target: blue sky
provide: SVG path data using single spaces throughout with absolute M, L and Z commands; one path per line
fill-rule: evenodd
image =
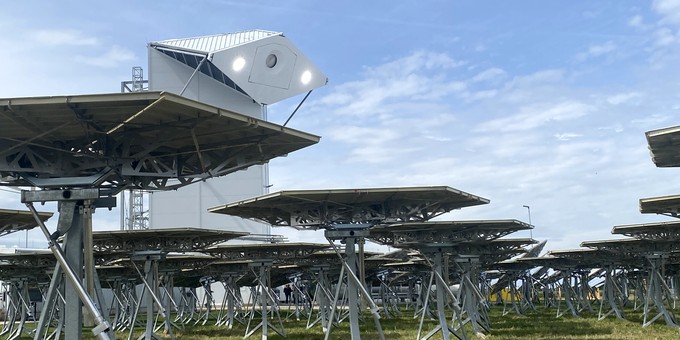
M 643 132 L 680 123 L 680 0 L 660 0 L 648 2 L 614 0 L 610 1 L 372 1 L 331 3 L 320 1 L 250 1 L 154 2 L 124 1 L 95 3 L 26 1 L 5 3 L 0 14 L 0 97 L 118 92 L 121 80 L 129 80 L 131 66 L 147 67 L 146 44 L 153 41 L 253 29 L 282 31 L 329 77 L 329 85 L 314 92 L 288 126 L 322 136 L 321 143 L 271 163 L 272 190 L 425 185 L 446 185 L 491 199 L 488 206 L 464 209 L 445 216 L 450 219 L 529 219 L 524 205 L 530 205 L 535 238 L 548 239 L 548 249 L 576 248 L 581 241 L 608 238 L 613 225 L 666 220 L 660 216 L 643 216 L 638 211 L 638 198 L 680 193 L 677 181 L 678 169 L 657 169 L 651 162 Z M 269 119 L 282 124 L 301 97 L 270 106 Z M 96 212 L 98 229 L 117 228 L 117 212 Z M 19 209 L 18 194 L 0 190 L 0 207 Z M 292 239 L 317 240 L 319 235 L 284 232 Z M 23 235 L 1 239 L 7 245 L 22 244 Z

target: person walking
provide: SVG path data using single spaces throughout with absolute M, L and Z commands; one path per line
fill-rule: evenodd
M 289 303 L 291 294 L 292 293 L 292 289 L 291 289 L 290 285 L 286 284 L 284 288 L 285 302 L 287 304 Z

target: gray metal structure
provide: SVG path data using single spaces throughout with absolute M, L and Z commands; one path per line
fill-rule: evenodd
M 283 337 L 287 336 L 283 326 L 278 298 L 272 294 L 271 275 L 272 266 L 277 265 L 294 263 L 307 258 L 315 252 L 328 249 L 328 245 L 307 243 L 283 243 L 281 244 L 259 244 L 223 245 L 207 248 L 204 252 L 228 261 L 237 261 L 250 260 L 249 268 L 255 278 L 256 286 L 256 293 L 251 307 L 244 337 L 248 338 L 260 330 L 263 340 L 268 338 L 270 329 Z M 233 325 L 234 321 L 234 299 L 230 299 L 227 308 L 228 324 Z M 258 323 L 254 324 L 257 307 L 259 307 L 260 319 Z
M 91 215 L 96 207 L 112 207 L 116 204 L 112 195 L 129 188 L 156 190 L 178 188 L 201 180 L 234 172 L 316 143 L 320 139 L 315 136 L 164 92 L 133 93 L 0 99 L 0 185 L 31 186 L 43 189 L 39 191 L 22 191 L 22 197 L 49 243 L 49 247 L 57 259 L 51 289 L 57 289 L 57 278 L 64 274 L 68 280 L 65 289 L 65 337 L 71 339 L 82 339 L 83 315 L 80 302 L 84 304 L 94 325 L 93 332 L 100 339 L 112 338 L 111 327 L 94 298 L 95 286 Z M 59 223 L 56 232 L 50 232 L 32 204 L 47 201 L 60 201 Z M 63 248 L 55 241 L 64 235 Z
M 431 271 L 424 307 L 420 319 L 418 339 L 428 339 L 439 333 L 446 340 L 452 335 L 459 339 L 467 339 L 463 325 L 469 322 L 475 334 L 482 334 L 490 331 L 488 317 L 482 312 L 485 299 L 481 294 L 479 282 L 481 256 L 499 256 L 490 262 L 500 261 L 516 255 L 517 248 L 531 243 L 533 240 L 505 240 L 501 238 L 517 231 L 531 229 L 533 226 L 514 220 L 487 220 L 485 221 L 446 221 L 407 223 L 384 225 L 371 229 L 369 238 L 377 242 L 399 248 L 417 250 L 430 261 Z M 423 325 L 428 309 L 430 287 L 434 284 L 435 288 L 438 325 L 421 337 Z M 457 264 L 456 269 L 461 275 L 460 285 L 461 295 L 457 296 L 451 291 L 448 272 L 445 261 L 449 255 Z M 453 308 L 453 324 L 449 324 L 446 310 L 449 305 Z
M 109 195 L 127 188 L 155 190 L 174 189 L 202 180 L 238 171 L 318 142 L 319 137 L 164 92 L 134 93 L 0 99 L 0 169 L 0 184 L 10 185 L 33 186 L 42 188 L 91 187 L 110 189 Z
M 30 211 L 25 211 L 6 209 L 0 209 L 0 237 L 14 232 L 32 229 L 36 227 L 37 224 L 33 215 Z M 47 221 L 54 214 L 49 212 L 39 212 L 38 215 L 43 222 Z
M 26 251 L 16 249 L 14 253 L 0 253 L 0 279 L 4 284 L 3 309 L 5 316 L 2 329 L 0 335 L 7 339 L 17 339 L 23 336 L 31 336 L 35 330 L 38 311 L 37 305 L 32 302 L 29 296 L 29 288 L 40 288 L 43 283 L 49 281 L 48 271 L 50 267 L 54 268 L 55 258 L 50 252 Z
M 370 308 L 378 334 L 384 339 L 378 307 L 365 287 L 363 245 L 371 227 L 381 224 L 404 222 L 425 221 L 453 210 L 465 207 L 486 204 L 488 200 L 453 188 L 441 187 L 370 188 L 348 189 L 310 190 L 284 191 L 211 208 L 211 212 L 227 214 L 264 221 L 274 226 L 287 226 L 299 229 L 325 229 L 325 236 L 343 263 L 333 305 L 337 306 L 340 292 L 339 288 L 346 279 L 349 309 L 349 318 L 351 339 L 356 340 L 361 338 L 359 327 L 360 299 L 363 299 Z M 332 307 L 329 318 L 330 322 L 324 337 L 329 338 L 332 329 L 335 307 Z M 344 255 L 334 241 L 341 241 L 345 243 Z
M 632 264 L 639 264 L 639 268 L 645 268 L 649 273 L 647 281 L 646 293 L 644 297 L 643 326 L 648 326 L 661 317 L 665 320 L 666 324 L 672 327 L 680 328 L 677 322 L 672 310 L 667 307 L 666 302 L 672 302 L 672 295 L 664 280 L 662 269 L 670 254 L 680 250 L 680 246 L 676 240 L 672 239 L 655 238 L 649 239 L 636 239 L 632 238 L 626 239 L 595 241 L 584 241 L 581 246 L 603 250 L 639 260 L 628 262 Z M 620 229 L 621 233 L 636 227 L 625 226 Z M 656 315 L 652 315 L 654 309 L 658 311 Z M 653 234 L 651 228 L 647 233 Z M 618 231 L 617 227 L 613 229 Z
M 487 199 L 445 186 L 425 186 L 423 187 L 375 188 L 303 190 L 291 190 L 278 192 L 214 207 L 208 210 L 214 213 L 220 213 L 260 220 L 277 227 L 291 227 L 302 230 L 308 229 L 315 230 L 348 224 L 352 224 L 359 228 L 381 224 L 412 222 L 424 222 L 455 209 L 490 203 Z
M 246 235 L 246 233 L 198 228 L 173 228 L 169 229 L 156 229 L 136 230 L 102 231 L 93 233 L 93 250 L 99 254 L 116 254 L 132 259 L 126 265 L 132 267 L 139 275 L 144 287 L 139 302 L 130 323 L 135 325 L 141 305 L 146 307 L 146 324 L 145 331 L 138 339 L 162 338 L 155 333 L 154 310 L 159 310 L 163 317 L 164 331 L 165 335 L 174 338 L 174 325 L 171 318 L 172 300 L 170 293 L 173 289 L 172 282 L 175 271 L 165 270 L 165 279 L 170 282 L 169 288 L 160 284 L 159 275 L 159 262 L 165 262 L 168 252 L 193 252 L 200 251 L 215 245 Z M 143 271 L 139 270 L 134 261 L 140 261 L 144 263 Z M 193 265 L 200 259 L 190 258 Z M 132 337 L 132 326 L 127 339 Z M 165 299 L 161 298 L 161 293 L 165 294 Z
M 147 229 L 149 226 L 149 220 L 148 211 L 144 207 L 145 198 L 144 191 L 136 189 L 132 189 L 128 191 L 128 200 L 125 196 L 125 191 L 121 192 L 120 197 L 121 223 L 121 230 Z M 132 68 L 132 80 L 121 82 L 121 93 L 148 91 L 148 80 L 144 80 L 143 69 L 138 66 Z
M 652 159 L 652 160 L 657 167 L 680 167 L 680 126 L 666 128 L 649 131 L 645 133 Z
M 650 213 L 664 215 L 672 217 L 680 217 L 680 195 L 671 195 L 665 196 L 639 199 L 640 213 Z
M 547 243 L 546 239 L 528 249 L 526 253 L 521 255 L 517 258 L 497 262 L 488 267 L 499 270 L 502 274 L 498 278 L 495 284 L 489 288 L 488 294 L 489 298 L 493 295 L 500 296 L 503 289 L 508 288 L 510 293 L 509 299 L 510 305 L 510 309 L 508 307 L 508 301 L 503 300 L 504 310 L 502 315 L 506 315 L 510 310 L 514 310 L 518 314 L 522 315 L 526 309 L 536 310 L 533 301 L 536 276 L 529 271 L 536 267 L 528 262 L 522 262 L 518 260 L 522 258 L 538 257 Z M 521 282 L 521 293 L 518 288 L 517 282 Z

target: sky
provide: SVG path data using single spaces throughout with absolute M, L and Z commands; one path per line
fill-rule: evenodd
M 271 190 L 445 185 L 490 199 L 491 204 L 454 211 L 439 219 L 519 219 L 536 225 L 531 236 L 548 242 L 546 249 L 573 249 L 582 241 L 612 238 L 611 228 L 616 225 L 665 221 L 668 217 L 639 214 L 639 198 L 680 193 L 677 180 L 680 169 L 657 169 L 651 161 L 644 132 L 680 124 L 680 9 L 680 0 L 632 1 L 334 1 L 199 1 L 44 2 L 27 0 L 4 3 L 0 16 L 0 98 L 31 96 L 120 92 L 120 81 L 131 79 L 132 66 L 147 67 L 147 42 L 255 29 L 281 31 L 330 78 L 327 86 L 314 91 L 287 126 L 321 136 L 321 143 L 270 162 Z M 269 106 L 268 120 L 282 124 L 302 98 L 298 97 Z M 40 247 L 42 235 L 19 233 L 0 238 L 0 245 Z M 118 229 L 119 211 L 96 211 L 95 229 Z M 20 209 L 19 194 L 12 188 L 0 188 L 0 208 Z M 292 240 L 320 240 L 319 234 L 274 229 Z M 48 205 L 38 210 L 55 209 Z

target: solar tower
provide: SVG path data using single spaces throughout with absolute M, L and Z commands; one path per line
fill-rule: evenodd
M 260 119 L 267 120 L 267 106 L 285 99 L 311 91 L 326 84 L 328 78 L 281 33 L 261 30 L 251 30 L 238 32 L 152 42 L 148 45 L 149 61 L 149 90 L 172 92 L 188 98 Z M 151 228 L 182 226 L 193 226 L 209 228 L 224 228 L 235 231 L 247 231 L 254 234 L 269 234 L 269 225 L 222 214 L 208 214 L 207 209 L 217 205 L 266 194 L 269 186 L 267 164 L 252 166 L 247 169 L 216 179 L 211 179 L 171 192 L 153 193 L 149 198 L 149 223 Z

